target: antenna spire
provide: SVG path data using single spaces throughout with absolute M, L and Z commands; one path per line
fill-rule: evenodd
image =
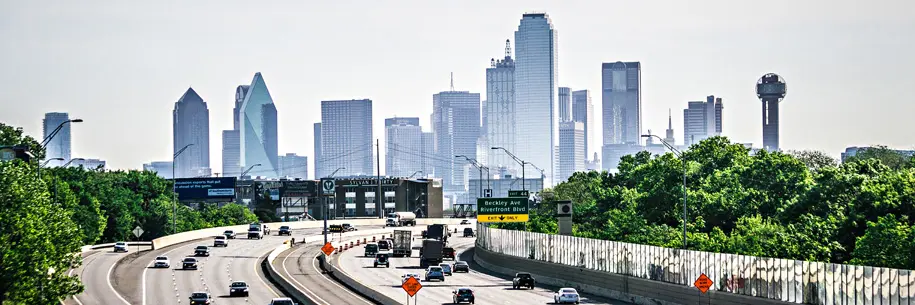
M 453 72 L 451 72 L 451 76 L 450 89 L 451 91 L 455 91 L 454 88 L 453 76 Z
M 506 39 L 505 46 L 505 56 L 506 58 L 510 58 L 511 56 L 511 47 L 510 40 L 508 39 Z
M 669 125 L 668 129 L 672 129 L 672 117 L 671 110 L 669 107 Z

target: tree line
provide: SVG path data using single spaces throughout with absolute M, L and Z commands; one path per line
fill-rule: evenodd
M 63 298 L 83 292 L 83 288 L 76 276 L 67 276 L 67 271 L 80 265 L 80 247 L 86 245 L 137 240 L 131 231 L 138 226 L 145 230 L 138 240 L 151 240 L 171 233 L 174 218 L 178 232 L 255 222 L 259 219 L 247 207 L 235 204 L 220 206 L 202 204 L 191 207 L 173 202 L 172 182 L 147 171 L 111 171 L 78 167 L 60 168 L 41 168 L 39 177 L 38 160 L 46 154 L 37 140 L 24 134 L 22 129 L 0 123 L 0 146 L 28 145 L 36 159 L 28 163 L 17 160 L 0 163 L 0 273 L 0 304 L 52 304 Z
M 713 137 L 693 145 L 679 157 L 672 153 L 652 156 L 648 151 L 622 157 L 616 173 L 591 171 L 576 173 L 567 181 L 542 192 L 542 203 L 531 209 L 531 220 L 526 223 L 499 224 L 495 227 L 556 234 L 555 201 L 570 200 L 574 202 L 573 231 L 576 236 L 675 248 L 683 248 L 683 173 L 686 172 L 687 248 L 693 250 L 801 260 L 909 269 L 915 269 L 915 194 L 915 158 L 902 155 L 885 147 L 875 147 L 861 151 L 841 163 L 822 152 L 810 151 L 770 152 L 760 151 L 754 153 L 743 145 L 732 143 L 724 137 Z

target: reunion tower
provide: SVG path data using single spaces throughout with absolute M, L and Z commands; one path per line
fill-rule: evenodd
M 758 80 L 756 87 L 756 92 L 758 97 L 762 102 L 763 140 L 763 149 L 770 151 L 779 151 L 779 104 L 786 95 L 786 82 L 782 77 L 774 73 L 767 73 Z

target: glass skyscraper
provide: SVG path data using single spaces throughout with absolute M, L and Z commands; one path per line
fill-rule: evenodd
M 602 109 L 603 131 L 603 144 L 624 144 L 635 145 L 640 143 L 641 137 L 640 64 L 639 62 L 602 63 Z
M 515 35 L 515 108 L 516 130 L 514 154 L 519 158 L 543 169 L 546 176 L 546 185 L 553 185 L 554 167 L 554 148 L 558 141 L 558 115 L 557 111 L 558 89 L 558 33 L 554 28 L 548 15 L 544 13 L 524 14 Z
M 321 158 L 319 162 L 321 167 L 321 173 L 329 175 L 339 168 L 344 168 L 336 172 L 336 176 L 375 175 L 374 162 L 373 127 L 372 122 L 373 112 L 372 99 L 360 99 L 358 100 L 345 100 L 321 101 Z
M 506 45 L 504 58 L 499 60 L 491 59 L 491 67 L 486 69 L 486 89 L 487 99 L 484 110 L 484 122 L 487 142 L 489 146 L 503 147 L 510 151 L 515 151 L 515 138 L 516 134 L 515 115 L 516 111 L 515 104 L 515 86 L 514 82 L 515 64 L 511 54 L 510 41 L 506 40 Z M 504 152 L 493 152 L 487 155 L 487 160 L 481 160 L 488 166 L 495 168 L 502 166 L 516 171 L 520 174 L 521 167 Z
M 64 124 L 57 135 L 47 144 L 45 160 L 53 158 L 62 158 L 64 161 L 50 161 L 47 166 L 60 166 L 71 160 L 71 124 Z M 40 141 L 47 137 L 59 126 L 63 123 L 69 121 L 69 117 L 68 113 L 53 112 L 45 114 L 43 121 L 43 137 Z
M 193 144 L 174 160 L 176 178 L 190 178 L 203 175 L 210 172 L 209 127 L 209 114 L 206 102 L 190 87 L 175 104 L 173 112 L 173 149 L 175 153 L 189 144 Z
M 247 169 L 252 166 L 259 164 L 248 173 L 252 176 L 264 176 L 270 178 L 279 178 L 278 165 L 277 112 L 271 96 L 259 71 L 254 77 L 247 91 L 239 112 L 240 138 L 240 147 L 241 151 L 240 158 L 241 168 Z
M 589 90 L 578 90 L 572 92 L 572 121 L 577 122 L 582 122 L 584 130 L 584 160 L 589 161 L 588 154 L 590 150 L 596 148 L 592 138 L 594 133 L 593 106 Z
M 396 117 L 385 119 L 385 141 L 386 145 L 385 162 L 385 175 L 393 177 L 409 177 L 419 171 L 424 171 L 423 166 L 423 134 L 418 117 Z M 421 173 L 415 174 L 422 177 Z
M 458 155 L 463 155 L 469 158 L 476 158 L 477 145 L 480 133 L 481 124 L 480 117 L 480 94 L 466 91 L 445 91 L 433 95 L 433 104 L 432 127 L 434 133 L 436 158 L 435 175 L 443 177 L 443 187 L 445 192 L 466 192 L 465 181 L 465 170 L 466 160 L 454 157 Z

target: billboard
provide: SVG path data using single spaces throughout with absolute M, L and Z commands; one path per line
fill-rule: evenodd
M 311 197 L 315 196 L 315 192 L 317 181 L 312 181 L 301 180 L 299 181 L 283 181 L 283 185 L 280 189 L 280 197 L 286 198 L 291 197 Z
M 235 197 L 235 193 L 236 177 L 211 177 L 209 178 L 180 178 L 175 180 L 175 190 L 180 201 L 234 201 Z

